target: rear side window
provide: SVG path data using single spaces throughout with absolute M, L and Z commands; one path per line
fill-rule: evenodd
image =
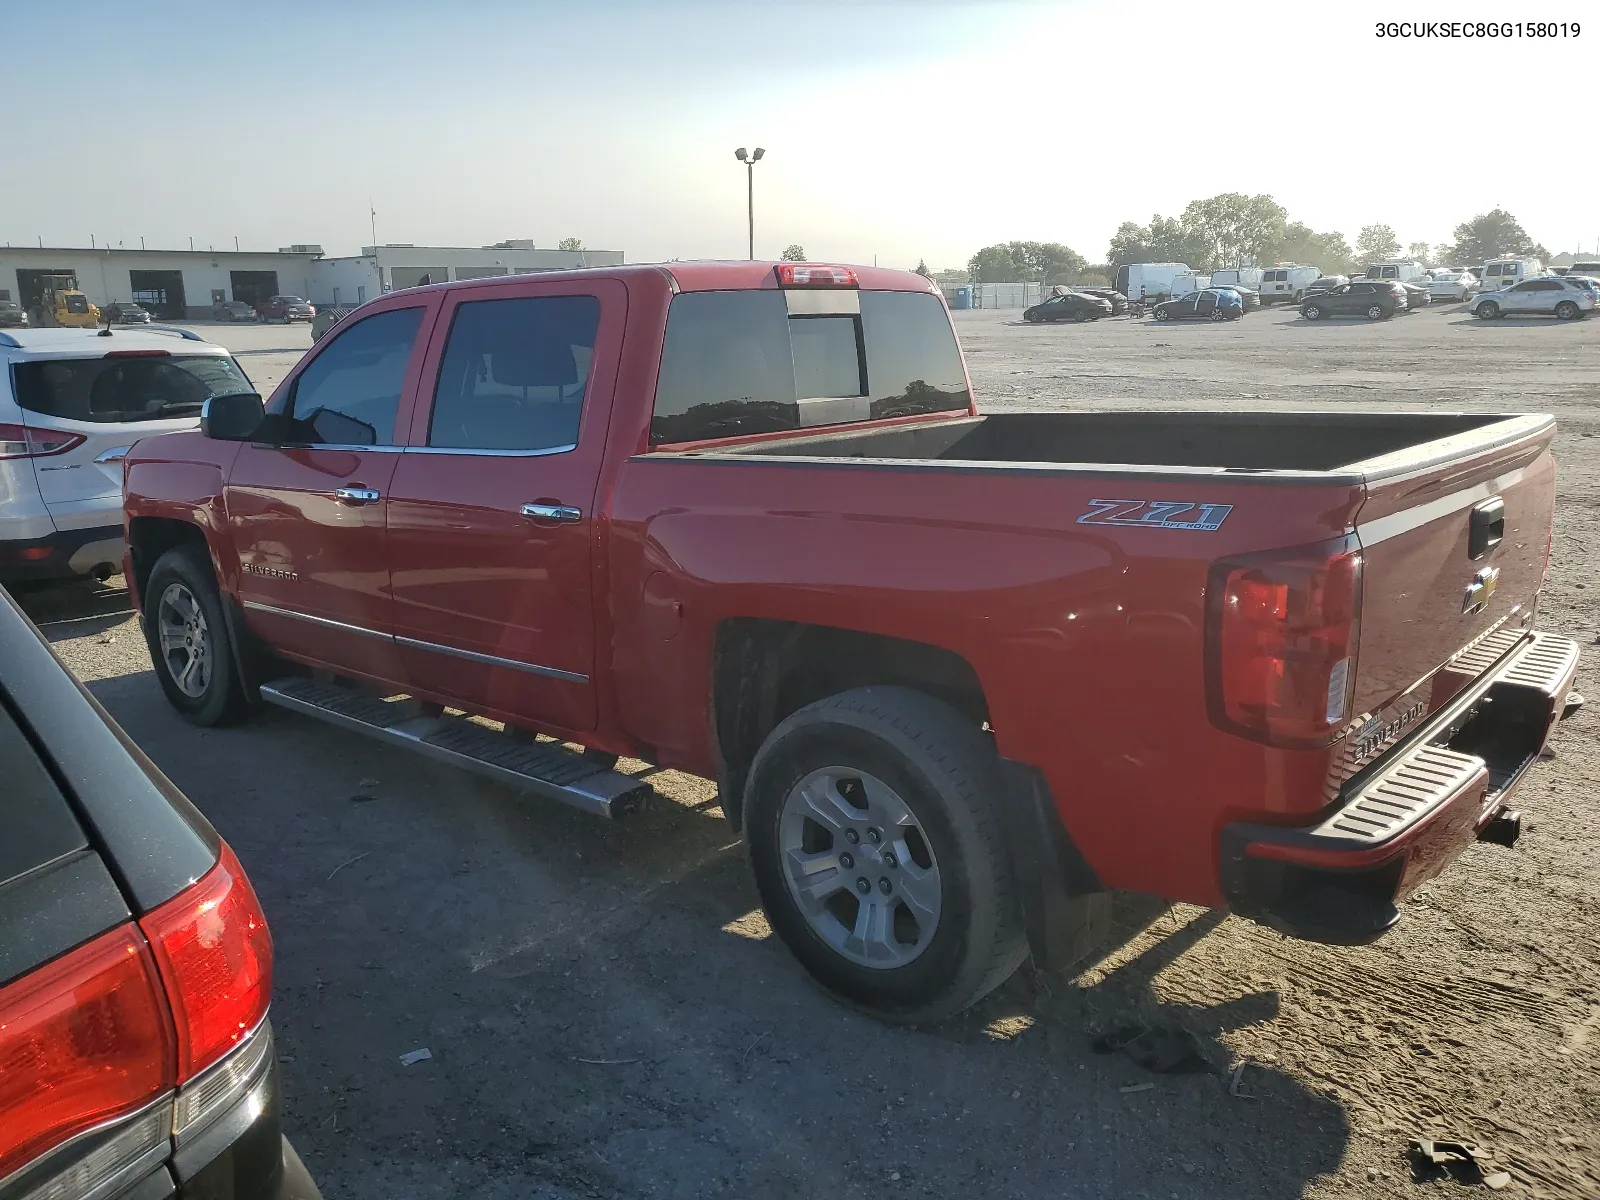
M 13 369 L 18 401 L 24 409 L 42 415 L 93 423 L 132 423 L 198 416 L 205 400 L 213 396 L 251 392 L 253 387 L 235 361 L 229 356 L 119 356 L 90 359 L 58 359 L 17 363 Z
M 428 444 L 432 447 L 529 452 L 572 449 L 576 444 L 600 313 L 600 300 L 592 296 L 522 297 L 462 303 L 457 307 L 442 360 L 430 424 Z
M 354 445 L 388 444 L 392 440 L 405 376 L 424 309 L 416 306 L 377 313 L 342 329 L 296 380 L 288 411 L 296 423 L 294 438 L 317 444 Z
M 790 315 L 783 291 L 751 291 L 684 293 L 673 299 L 668 320 L 651 431 L 651 443 L 690 441 L 922 413 L 966 411 L 971 400 L 955 337 L 940 299 L 924 292 L 860 291 L 859 314 Z

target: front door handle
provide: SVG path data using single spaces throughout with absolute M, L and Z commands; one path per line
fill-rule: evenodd
M 334 495 L 337 500 L 347 505 L 358 506 L 375 503 L 381 499 L 381 493 L 375 489 L 362 486 L 344 486 L 335 490 Z
M 582 517 L 582 510 L 571 506 L 541 503 L 524 504 L 520 510 L 522 516 L 532 519 L 571 523 L 580 521 Z

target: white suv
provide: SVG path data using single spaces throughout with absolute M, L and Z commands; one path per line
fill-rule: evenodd
M 122 571 L 122 457 L 140 438 L 197 427 L 203 402 L 211 396 L 255 390 L 229 351 L 186 331 L 143 328 L 136 331 L 119 327 L 108 334 L 82 329 L 0 330 L 0 582 L 95 575 L 102 578 Z
M 1476 316 L 1485 320 L 1513 315 L 1534 314 L 1553 315 L 1566 321 L 1586 317 L 1596 307 L 1596 296 L 1589 286 L 1575 278 L 1565 278 L 1551 275 L 1528 279 L 1502 290 L 1481 296 L 1472 307 Z

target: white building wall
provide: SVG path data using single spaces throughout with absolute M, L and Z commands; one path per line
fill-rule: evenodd
M 9 289 L 12 300 L 22 300 L 18 270 L 69 271 L 76 275 L 81 288 L 97 306 L 132 299 L 131 271 L 178 271 L 183 281 L 185 302 L 190 316 L 210 315 L 212 289 L 220 289 L 232 300 L 231 270 L 276 271 L 281 292 L 296 292 L 306 287 L 313 277 L 311 256 L 248 252 L 206 252 L 25 248 L 0 248 L 0 289 Z
M 374 298 L 382 293 L 375 262 L 369 258 L 338 258 L 317 260 L 313 265 L 312 280 L 304 297 L 317 306 L 351 307 Z

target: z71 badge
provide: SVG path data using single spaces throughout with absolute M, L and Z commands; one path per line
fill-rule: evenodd
M 1232 505 L 1197 502 L 1109 499 L 1090 499 L 1091 509 L 1076 519 L 1078 524 L 1100 524 L 1132 527 L 1174 529 L 1213 532 L 1220 527 L 1231 511 Z

